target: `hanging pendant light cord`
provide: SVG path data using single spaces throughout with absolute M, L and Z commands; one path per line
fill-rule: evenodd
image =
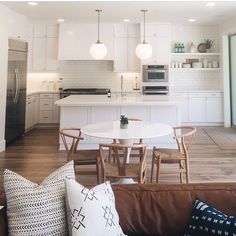
M 100 34 L 99 33 L 100 29 L 99 24 L 100 26 L 100 12 L 103 10 L 96 10 L 98 13 L 98 38 L 96 43 L 100 43 Z
M 146 18 L 146 14 L 147 10 L 142 10 L 140 11 L 144 13 L 144 37 L 143 44 L 147 43 L 146 42 L 145 37 L 145 33 L 146 29 L 145 26 Z

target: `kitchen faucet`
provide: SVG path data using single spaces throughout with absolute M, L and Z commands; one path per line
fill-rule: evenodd
M 123 91 L 123 75 L 121 75 L 121 97 L 124 97 L 126 95 Z

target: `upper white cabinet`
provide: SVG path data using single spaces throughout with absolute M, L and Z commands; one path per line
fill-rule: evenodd
M 28 54 L 29 61 L 29 65 L 28 63 L 29 70 L 34 71 L 40 72 L 45 71 L 57 71 L 58 67 L 57 52 L 58 54 L 58 37 L 59 29 L 58 25 L 54 24 L 50 25 L 42 24 L 33 24 L 35 25 L 31 25 L 31 36 L 29 40 L 29 56 Z
M 97 24 L 66 24 L 62 23 L 59 28 L 59 39 L 58 60 L 95 60 L 91 56 L 89 52 L 91 45 L 97 41 Z M 106 45 L 107 49 L 107 54 L 104 60 L 113 60 L 114 58 L 113 49 L 114 45 L 113 40 L 113 30 L 114 28 L 112 24 L 102 24 L 100 27 L 100 41 Z
M 145 60 L 142 60 L 142 64 L 170 64 L 170 50 L 171 52 L 170 43 L 170 24 L 165 23 L 161 24 L 157 23 L 151 23 L 146 25 L 146 31 L 145 29 L 146 36 L 145 38 L 147 43 L 149 43 L 152 47 L 153 52 L 151 57 Z M 143 31 L 143 25 L 141 25 L 141 39 L 142 41 L 144 36 Z
M 136 47 L 140 42 L 140 28 L 139 24 L 117 24 L 115 25 L 114 26 L 114 71 L 117 72 L 140 72 L 140 61 L 137 57 L 135 53 L 135 49 Z

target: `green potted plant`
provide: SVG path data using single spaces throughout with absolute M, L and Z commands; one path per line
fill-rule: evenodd
M 214 40 L 209 39 L 205 39 L 205 43 L 206 51 L 209 52 L 210 52 L 213 46 Z
M 129 124 L 128 119 L 125 115 L 121 115 L 120 118 L 120 128 L 123 129 L 127 129 L 128 127 L 128 122 Z

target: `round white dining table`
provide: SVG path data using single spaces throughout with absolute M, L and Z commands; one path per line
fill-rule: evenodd
M 173 132 L 173 128 L 169 125 L 162 123 L 152 123 L 152 124 L 141 122 L 143 121 L 129 121 L 129 124 L 127 129 L 121 129 L 120 126 L 120 121 L 118 120 L 119 121 L 108 122 L 96 123 L 87 125 L 81 128 L 81 132 L 86 135 L 99 138 L 116 139 L 120 140 L 120 142 L 124 141 L 125 142 L 129 142 L 129 140 L 140 139 L 159 137 L 168 135 L 172 133 Z
M 126 129 L 120 129 L 120 120 L 111 122 L 96 123 L 92 124 L 81 127 L 81 132 L 86 135 L 98 138 L 113 139 L 119 140 L 120 143 L 127 144 L 133 143 L 136 139 L 154 138 L 168 135 L 173 132 L 173 128 L 169 125 L 161 123 L 154 123 L 150 124 L 139 121 L 129 121 L 128 128 Z M 115 183 L 136 183 L 131 179 L 122 179 Z M 130 150 L 128 150 L 127 157 L 127 163 L 129 163 L 130 155 Z

